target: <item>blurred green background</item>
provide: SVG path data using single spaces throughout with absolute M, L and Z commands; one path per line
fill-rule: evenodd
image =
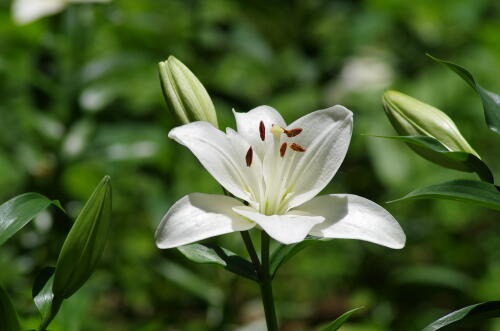
M 118 330 L 263 330 L 258 286 L 213 266 L 188 263 L 176 250 L 159 251 L 154 244 L 154 231 L 164 213 L 177 199 L 191 192 L 220 193 L 220 187 L 187 150 L 167 138 L 168 131 L 177 124 L 174 115 L 166 109 L 158 80 L 157 63 L 171 54 L 183 61 L 202 81 L 213 98 L 222 127 L 234 126 L 231 110 L 245 111 L 262 104 L 276 107 L 289 122 L 311 111 L 339 103 L 355 112 L 354 136 L 345 162 L 325 193 L 347 192 L 362 195 L 384 205 L 399 220 L 407 235 L 407 247 L 398 251 L 359 241 L 338 240 L 309 247 L 283 267 L 275 280 L 275 295 L 284 330 L 312 330 L 354 307 L 362 306 L 342 331 L 417 330 L 451 310 L 483 300 L 500 299 L 500 220 L 497 212 L 455 202 L 426 200 L 391 204 L 384 204 L 420 186 L 452 179 L 475 176 L 441 168 L 422 159 L 401 143 L 369 137 L 362 134 L 395 134 L 381 108 L 380 95 L 385 88 L 397 89 L 442 109 L 454 119 L 465 137 L 499 177 L 500 169 L 499 137 L 486 128 L 479 98 L 460 78 L 423 55 L 427 52 L 466 66 L 485 88 L 500 93 L 500 2 L 493 0 L 432 0 L 416 1 L 380 0 L 346 1 L 115 0 L 107 3 L 59 5 L 58 12 L 28 23 L 18 11 L 14 20 L 12 2 L 0 0 L 0 201 L 31 190 L 59 200 L 73 218 L 104 174 L 111 175 L 113 187 L 114 226 L 102 262 L 88 284 L 66 302 L 51 331 Z M 35 327 L 38 317 L 29 292 L 36 273 L 46 264 L 53 264 L 72 221 L 60 211 L 52 207 L 3 246 L 0 253 L 0 281 L 11 295 L 27 329 Z M 238 233 L 211 240 L 244 254 Z M 492 321 L 473 330 L 500 330 L 500 321 Z

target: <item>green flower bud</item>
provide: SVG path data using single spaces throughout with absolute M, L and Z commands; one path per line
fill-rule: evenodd
M 167 60 L 159 63 L 159 68 L 160 80 L 165 100 L 169 108 L 173 109 L 184 124 L 194 121 L 206 121 L 218 127 L 217 117 L 213 103 L 205 88 L 193 73 L 180 61 L 173 56 L 169 56 Z
M 478 153 L 473 149 L 462 135 L 453 121 L 442 111 L 407 95 L 396 91 L 386 91 L 382 99 L 385 112 L 394 127 L 399 134 L 403 136 L 424 136 L 431 137 L 437 140 L 450 151 L 470 153 L 480 159 Z M 451 168 L 468 171 L 468 166 L 464 165 L 459 162 L 453 163 L 447 158 L 440 154 L 427 149 L 412 145 L 409 146 L 421 156 L 435 163 Z

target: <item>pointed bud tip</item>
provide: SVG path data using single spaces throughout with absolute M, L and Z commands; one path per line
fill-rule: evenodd
M 175 112 L 179 119 L 184 124 L 194 121 L 206 121 L 218 127 L 217 117 L 213 103 L 205 88 L 199 80 L 188 67 L 175 57 L 171 55 L 164 61 L 159 63 L 159 75 L 163 94 L 168 107 Z

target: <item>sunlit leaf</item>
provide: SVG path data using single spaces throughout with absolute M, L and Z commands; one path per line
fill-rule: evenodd
M 205 264 L 214 264 L 219 265 L 232 272 L 258 282 L 258 277 L 254 267 L 251 262 L 224 248 L 214 245 L 190 244 L 177 248 L 185 257 L 194 262 Z
M 437 58 L 427 54 L 433 60 L 444 65 L 457 74 L 464 80 L 468 83 L 469 86 L 473 88 L 480 97 L 482 102 L 486 121 L 490 129 L 495 133 L 500 134 L 500 95 L 487 90 L 480 86 L 475 80 L 471 73 L 464 68 L 456 64 L 443 60 Z
M 11 199 L 0 206 L 0 246 L 18 231 L 24 227 L 28 223 L 40 212 L 49 206 L 52 202 L 51 200 L 40 194 L 31 192 L 22 194 Z
M 437 140 L 435 138 L 423 136 L 374 136 L 376 137 L 397 140 L 423 148 L 430 153 L 434 153 L 436 157 L 443 156 L 437 164 L 444 166 L 449 166 L 449 168 L 477 173 L 482 180 L 492 183 L 494 182 L 493 175 L 491 171 L 485 163 L 475 155 L 466 152 L 452 151 L 449 150 Z M 431 154 L 427 159 L 434 161 Z M 458 163 L 460 167 L 455 166 Z
M 405 196 L 399 199 L 390 202 L 394 202 L 415 199 L 443 199 L 459 201 L 476 204 L 500 211 L 500 187 L 489 183 L 479 181 L 467 180 L 455 180 L 452 181 L 431 185 L 417 189 L 409 193 Z
M 362 307 L 358 307 L 353 309 L 346 312 L 340 316 L 335 320 L 320 330 L 321 331 L 334 331 L 339 330 L 339 329 L 349 318 L 352 314 L 358 310 L 362 309 Z
M 56 298 L 54 301 L 53 284 L 55 268 L 53 267 L 44 267 L 38 274 L 35 280 L 32 290 L 32 296 L 42 319 L 40 326 L 41 331 L 42 330 L 49 325 L 58 312 L 63 298 Z
M 2 287 L 0 285 L 0 331 L 19 331 L 21 330 L 18 319 L 17 314 L 13 305 L 9 297 Z
M 107 240 L 111 222 L 111 186 L 109 176 L 105 176 L 98 185 L 78 216 L 64 243 L 58 259 L 54 276 L 53 292 L 56 297 L 64 298 L 68 298 L 86 282 L 94 270 L 99 260 Z
M 291 258 L 295 255 L 300 251 L 311 244 L 323 241 L 329 241 L 333 239 L 329 238 L 324 238 L 309 236 L 302 241 L 298 243 L 289 245 L 281 244 L 272 252 L 270 259 L 270 274 L 273 279 L 275 275 L 280 266 Z
M 477 326 L 476 322 L 495 317 L 500 317 L 500 301 L 489 301 L 468 306 L 453 312 L 435 321 L 423 329 L 422 331 L 449 330 L 457 330 L 457 328 L 464 326 Z

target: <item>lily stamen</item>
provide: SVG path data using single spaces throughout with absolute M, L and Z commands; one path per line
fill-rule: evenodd
M 296 128 L 294 129 L 288 130 L 284 129 L 284 133 L 289 137 L 294 137 L 300 134 L 303 130 L 302 128 Z
M 280 148 L 280 156 L 283 158 L 285 154 L 287 146 L 287 143 L 286 142 L 282 144 Z
M 249 167 L 251 166 L 253 157 L 253 150 L 251 146 L 250 146 L 247 152 L 245 157 L 246 161 L 246 165 Z
M 260 121 L 259 128 L 260 137 L 262 141 L 265 141 L 265 126 L 263 121 Z
M 305 152 L 306 150 L 306 149 L 299 145 L 295 143 L 291 143 L 293 144 L 289 147 L 293 150 L 297 152 Z

